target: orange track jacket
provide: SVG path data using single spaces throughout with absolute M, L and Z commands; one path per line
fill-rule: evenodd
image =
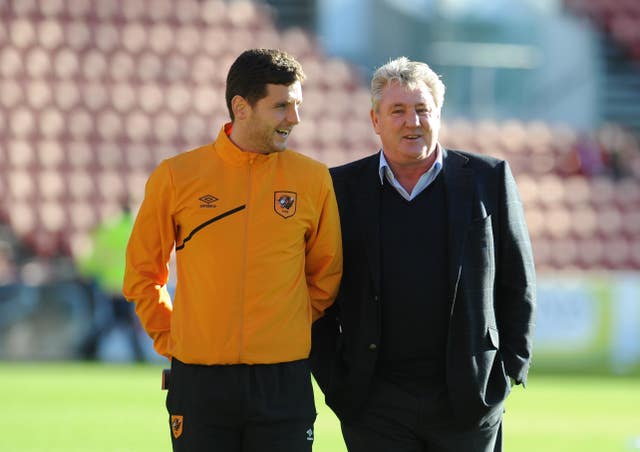
M 268 154 L 242 152 L 227 137 L 230 127 L 228 123 L 220 132 L 215 142 L 163 161 L 152 173 L 128 244 L 123 292 L 127 299 L 136 303 L 136 311 L 157 352 L 192 364 L 268 364 L 307 358 L 310 350 L 311 325 L 335 299 L 342 272 L 341 238 L 337 206 L 330 176 L 326 166 L 291 150 Z M 176 249 L 177 284 L 173 304 L 166 288 L 170 255 Z

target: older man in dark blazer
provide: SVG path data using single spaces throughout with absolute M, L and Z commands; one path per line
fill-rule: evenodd
M 400 57 L 377 69 L 372 81 L 372 124 L 382 143 L 382 152 L 331 170 L 342 222 L 344 271 L 338 299 L 333 308 L 313 326 L 312 368 L 328 404 L 340 419 L 345 443 L 351 452 L 480 452 L 501 450 L 501 427 L 505 400 L 514 384 L 525 384 L 530 363 L 535 312 L 535 274 L 530 241 L 516 184 L 507 163 L 491 157 L 444 149 L 438 142 L 444 83 L 426 64 Z

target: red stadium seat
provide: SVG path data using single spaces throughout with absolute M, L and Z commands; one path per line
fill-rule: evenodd
M 578 258 L 578 245 L 573 239 L 566 237 L 561 239 L 553 240 L 549 251 L 551 264 L 556 268 L 561 269 L 576 265 Z
M 97 199 L 97 189 L 91 172 L 82 168 L 78 169 L 73 169 L 66 174 L 67 188 L 68 198 L 70 202 L 92 200 Z
M 565 201 L 565 186 L 561 178 L 553 174 L 548 174 L 540 177 L 538 180 L 538 201 L 544 205 L 549 206 L 557 206 Z
M 618 237 L 616 238 L 612 238 L 604 243 L 602 260 L 604 265 L 609 269 L 618 270 L 625 268 L 626 265 L 629 258 L 629 242 L 623 238 Z
M 590 202 L 591 198 L 591 191 L 589 181 L 587 178 L 580 176 L 572 176 L 563 179 L 564 189 L 564 198 L 568 206 L 579 206 Z
M 600 239 L 593 237 L 578 240 L 577 252 L 577 261 L 580 266 L 585 269 L 596 269 L 600 267 L 604 252 L 604 244 Z
M 72 233 L 79 233 L 80 235 L 87 234 L 87 232 L 93 230 L 99 223 L 98 214 L 94 203 L 86 201 L 73 201 L 68 204 L 67 208 L 69 216 L 69 228 Z
M 635 179 L 627 178 L 617 182 L 614 187 L 614 193 L 613 195 L 616 203 L 620 208 L 625 210 L 630 209 L 640 209 L 640 185 Z
M 568 237 L 572 225 L 573 219 L 570 212 L 562 206 L 549 207 L 545 212 L 545 230 L 548 235 L 553 238 L 563 238 Z
M 545 213 L 541 209 L 534 205 L 525 206 L 525 212 L 526 220 L 528 228 L 531 238 L 535 241 L 545 233 Z
M 26 201 L 35 199 L 37 196 L 37 188 L 34 181 L 33 172 L 25 169 L 13 169 L 6 174 L 7 188 L 7 193 L 9 198 L 15 200 Z M 7 210 L 11 212 L 11 208 Z
M 581 205 L 577 205 L 573 207 L 572 216 L 573 221 L 571 225 L 572 233 L 576 236 L 582 238 L 589 238 L 594 236 L 598 229 L 599 216 L 595 210 L 588 204 L 583 204 Z
M 640 269 L 640 237 L 636 236 L 630 243 L 629 254 L 629 258 L 632 268 L 636 269 Z
M 537 237 L 532 243 L 533 252 L 536 269 L 543 272 L 548 270 L 551 266 L 551 244 L 548 238 L 542 237 Z
M 615 206 L 601 207 L 597 210 L 598 214 L 598 232 L 604 237 L 610 238 L 612 239 L 618 237 L 622 234 L 622 216 L 619 210 Z
M 603 177 L 597 177 L 590 180 L 590 200 L 597 208 L 609 206 L 615 202 L 615 185 L 610 179 Z
M 622 214 L 621 225 L 621 229 L 624 234 L 629 238 L 640 238 L 640 209 L 636 207 L 632 209 L 623 210 Z
M 39 171 L 34 173 L 36 180 L 37 188 L 40 199 L 51 201 L 57 201 L 64 198 L 66 189 L 66 185 L 61 172 L 50 169 Z M 62 206 L 55 205 L 60 209 Z

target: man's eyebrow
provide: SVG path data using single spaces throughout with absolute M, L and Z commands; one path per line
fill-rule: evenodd
M 408 105 L 413 106 L 424 106 L 429 107 L 429 104 L 426 102 L 422 101 L 414 104 L 407 104 L 400 102 L 396 102 L 398 103 L 391 104 L 391 108 L 402 107 L 404 107 Z
M 283 105 L 294 104 L 298 104 L 302 103 L 302 99 L 294 98 L 290 98 L 292 99 L 287 99 L 283 100 L 275 101 L 274 105 Z

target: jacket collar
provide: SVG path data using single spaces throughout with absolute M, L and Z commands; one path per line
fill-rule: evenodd
M 277 157 L 280 152 L 273 152 L 268 154 L 264 154 L 253 152 L 244 151 L 234 144 L 229 137 L 232 127 L 232 123 L 226 123 L 221 129 L 215 141 L 212 145 L 215 152 L 226 162 L 235 166 L 242 166 L 251 163 L 251 164 L 258 163 L 258 164 L 266 162 Z

